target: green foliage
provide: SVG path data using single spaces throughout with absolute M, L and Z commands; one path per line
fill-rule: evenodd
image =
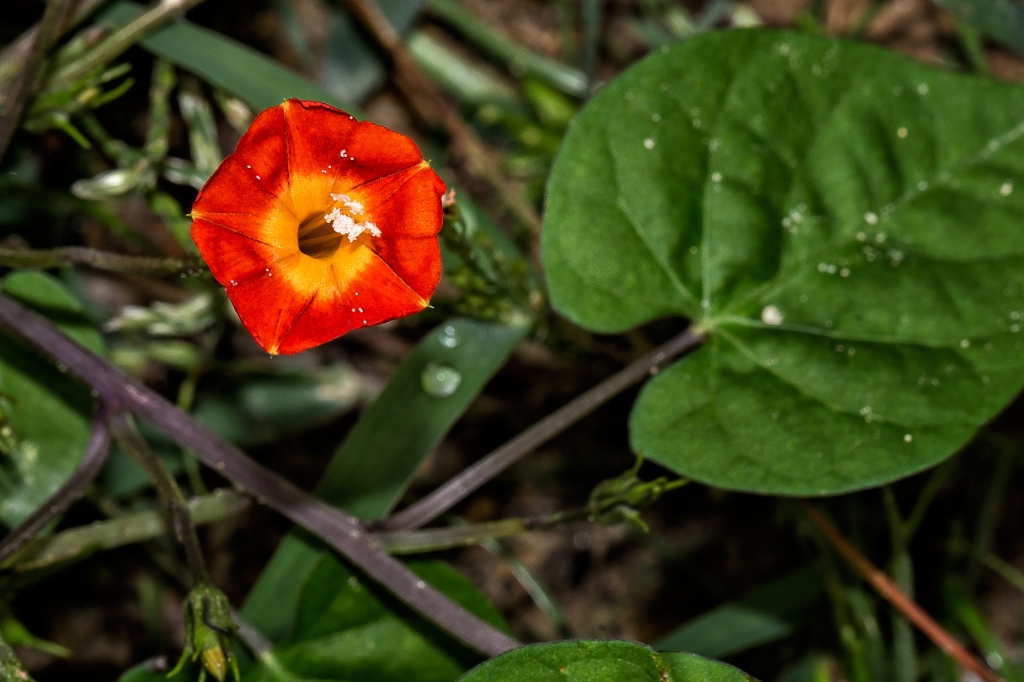
M 936 0 L 942 5 L 948 8 L 961 20 L 972 26 L 983 35 L 991 37 L 1012 48 L 1019 53 L 1024 53 L 1024 5 L 1015 0 Z
M 751 682 L 752 678 L 727 665 L 690 654 L 659 654 L 640 644 L 622 641 L 568 641 L 527 646 L 512 651 L 482 664 L 461 678 L 460 682 L 617 682 Z
M 0 334 L 0 521 L 10 526 L 20 523 L 65 482 L 77 465 L 88 441 L 92 399 L 87 389 L 32 350 L 6 335 Z M 38 272 L 24 271 L 8 275 L 1 280 L 3 293 L 50 318 L 68 335 L 94 352 L 102 352 L 102 339 L 85 317 L 78 301 L 54 277 Z
M 318 496 L 364 519 L 382 518 L 396 504 L 415 472 L 498 369 L 527 332 L 527 327 L 513 327 L 455 318 L 433 330 L 410 352 L 376 401 L 367 408 L 334 457 L 318 488 Z M 302 578 L 308 575 L 323 552 L 320 543 L 293 533 L 283 541 L 247 600 L 243 614 L 272 640 L 281 639 L 290 629 L 292 610 Z M 431 395 L 422 389 L 422 374 L 430 363 L 452 368 L 462 377 L 455 392 L 445 398 Z
M 141 45 L 154 54 L 236 95 L 258 111 L 280 104 L 283 99 L 291 97 L 321 101 L 340 107 L 346 105 L 318 86 L 252 49 L 215 32 L 196 26 L 182 19 L 151 33 L 140 41 Z M 103 22 L 117 26 L 124 25 L 144 9 L 138 4 L 122 0 L 113 5 L 102 17 Z
M 450 682 L 480 658 L 456 644 L 434 626 L 411 614 L 374 584 L 355 574 L 332 554 L 326 554 L 305 582 L 298 605 L 294 628 L 287 641 L 275 649 L 276 666 L 261 664 L 245 675 L 246 682 L 264 682 L 280 678 L 279 667 L 299 679 L 356 680 L 371 682 Z M 410 562 L 409 567 L 424 580 L 494 626 L 507 629 L 499 613 L 460 573 L 446 563 L 435 561 Z
M 683 651 L 713 658 L 723 658 L 757 646 L 776 641 L 791 635 L 808 610 L 823 597 L 822 575 L 818 569 L 809 568 L 800 570 L 755 591 L 740 600 L 722 605 L 684 624 L 658 641 L 655 646 L 658 650 Z
M 553 305 L 570 319 L 599 333 L 621 332 L 656 318 L 689 317 L 709 336 L 706 346 L 665 370 L 646 386 L 631 415 L 631 440 L 636 451 L 686 476 L 720 487 L 780 494 L 829 494 L 881 484 L 933 465 L 958 449 L 1019 391 L 1024 380 L 1024 249 L 1018 227 L 1024 207 L 1020 112 L 1024 88 L 933 70 L 873 46 L 779 32 L 728 31 L 697 38 L 646 59 L 598 94 L 572 126 L 552 172 L 542 246 Z

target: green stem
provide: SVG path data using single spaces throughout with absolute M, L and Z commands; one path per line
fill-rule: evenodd
M 93 551 L 110 549 L 154 539 L 165 535 L 168 531 L 165 519 L 160 512 L 153 510 L 121 515 L 109 520 L 67 530 L 50 537 L 37 539 L 26 546 L 8 564 L 2 565 L 0 569 L 21 573 L 37 570 L 81 557 Z M 213 523 L 238 513 L 249 505 L 249 498 L 229 489 L 221 489 L 204 496 L 191 499 L 186 504 L 194 525 Z
M 430 0 L 426 8 L 429 13 L 452 27 L 481 49 L 503 62 L 514 75 L 532 75 L 569 94 L 579 97 L 586 95 L 588 85 L 586 75 L 578 70 L 550 60 L 523 48 L 494 30 L 491 26 L 477 18 L 463 7 L 457 0 Z
M 903 533 L 905 542 L 909 542 L 916 532 L 930 504 L 945 482 L 956 465 L 956 458 L 951 458 L 937 468 L 927 482 L 919 495 L 914 507 L 903 525 Z
M 210 583 L 194 523 L 189 512 L 188 504 L 179 486 L 162 461 L 150 448 L 136 428 L 131 414 L 120 412 L 110 418 L 111 431 L 122 448 L 131 455 L 146 472 L 154 483 L 163 504 L 169 513 L 174 533 L 183 546 L 194 585 Z
M 190 412 L 193 404 L 197 382 L 202 373 L 204 366 L 209 359 L 208 354 L 206 358 L 195 368 L 189 372 L 179 387 L 177 399 L 177 405 L 183 412 Z M 194 495 L 203 495 L 208 492 L 202 477 L 199 463 L 194 454 L 186 448 L 182 448 L 182 461 Z
M 510 549 L 493 538 L 486 538 L 479 543 L 482 548 L 504 560 L 512 573 L 539 609 L 549 620 L 563 639 L 572 639 L 572 633 L 566 620 L 559 607 L 547 590 L 533 574 L 518 558 Z
M 999 507 L 1005 492 L 1015 461 L 1017 452 L 1005 452 L 1000 454 L 996 467 L 983 499 L 973 539 L 973 543 L 979 552 L 986 553 L 990 551 L 994 540 L 998 518 Z M 980 572 L 980 565 L 972 556 L 972 560 L 965 573 L 965 582 L 968 590 L 974 585 Z
M 57 87 L 70 84 L 88 75 L 96 69 L 103 66 L 120 55 L 152 31 L 197 5 L 204 0 L 162 0 L 159 4 L 145 12 L 110 36 L 79 59 L 63 67 L 48 80 L 47 87 Z
M 507 519 L 489 522 L 420 530 L 403 530 L 379 532 L 374 536 L 384 549 L 392 554 L 408 554 L 435 551 L 476 544 L 485 540 L 508 537 L 528 531 L 549 528 L 571 521 L 588 518 L 591 514 L 591 510 L 584 508 L 556 513 L 542 517 Z
M 914 598 L 913 563 L 907 548 L 907 527 L 902 518 L 891 487 L 887 485 L 884 490 L 884 497 L 892 544 L 892 556 L 889 572 L 894 581 L 908 597 Z M 894 682 L 914 682 L 917 677 L 917 654 L 912 626 L 902 614 L 893 609 L 891 613 L 893 647 L 892 676 Z
M 188 261 L 171 258 L 136 256 L 114 253 L 83 247 L 61 247 L 52 249 L 22 249 L 0 248 L 0 267 L 44 269 L 63 267 L 73 265 L 86 265 L 96 269 L 130 274 L 157 275 L 191 274 L 203 269 L 203 264 L 198 261 Z

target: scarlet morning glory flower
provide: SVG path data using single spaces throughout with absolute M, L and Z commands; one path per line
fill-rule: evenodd
M 443 220 L 441 201 L 446 189 L 411 139 L 321 103 L 291 99 L 260 114 L 238 144 L 201 190 L 192 208 L 192 237 L 216 280 L 223 285 L 244 326 L 263 349 L 272 354 L 292 354 L 326 342 L 349 331 L 415 313 L 426 307 L 441 275 L 441 261 L 437 236 Z

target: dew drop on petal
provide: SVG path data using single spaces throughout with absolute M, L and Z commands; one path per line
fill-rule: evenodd
M 780 310 L 775 305 L 769 305 L 762 310 L 761 317 L 763 323 L 772 326 L 777 326 L 782 324 L 784 318 Z
M 450 366 L 428 363 L 421 375 L 421 385 L 424 391 L 430 395 L 437 397 L 447 397 L 453 395 L 461 383 L 462 378 L 461 374 Z

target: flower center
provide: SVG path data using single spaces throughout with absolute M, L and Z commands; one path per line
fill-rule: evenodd
M 346 237 L 350 244 L 366 231 L 373 237 L 381 237 L 381 231 L 374 223 L 364 220 L 364 210 L 362 204 L 343 194 L 330 194 L 335 205 L 329 213 L 309 215 L 300 225 L 298 232 L 298 243 L 300 251 L 309 256 L 320 259 L 327 259 L 334 255 Z

